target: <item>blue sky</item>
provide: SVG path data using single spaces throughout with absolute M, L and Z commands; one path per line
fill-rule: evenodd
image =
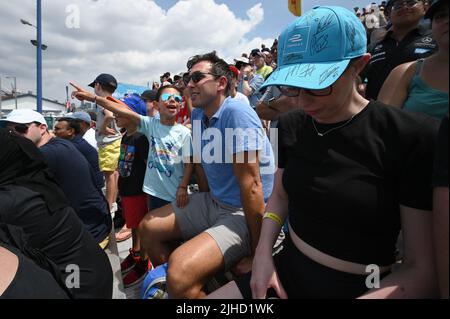
M 287 26 L 296 17 L 288 11 L 288 0 L 215 0 L 216 3 L 225 4 L 240 18 L 246 18 L 246 11 L 256 4 L 261 2 L 265 11 L 264 21 L 253 31 L 247 35 L 250 38 L 257 36 L 264 38 L 273 38 Z M 351 10 L 356 6 L 365 6 L 372 2 L 372 0 L 326 0 L 322 1 L 312 0 L 302 0 L 303 12 L 307 11 L 318 5 L 336 5 L 345 7 Z M 179 1 L 177 0 L 156 0 L 155 2 L 166 10 Z

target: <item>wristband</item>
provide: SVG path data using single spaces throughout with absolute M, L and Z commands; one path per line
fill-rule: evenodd
M 281 219 L 277 214 L 269 212 L 267 212 L 263 215 L 263 219 L 269 218 L 270 219 L 274 221 L 282 227 L 283 227 L 283 223 Z

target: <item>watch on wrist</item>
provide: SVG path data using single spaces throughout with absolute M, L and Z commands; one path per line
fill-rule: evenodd
M 273 97 L 269 99 L 270 100 L 265 101 L 265 103 L 267 106 L 271 105 L 269 104 L 277 99 Z

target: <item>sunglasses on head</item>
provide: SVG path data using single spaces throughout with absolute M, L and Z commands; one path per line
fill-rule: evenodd
M 182 96 L 174 94 L 170 94 L 166 93 L 167 94 L 163 94 L 161 95 L 161 99 L 164 103 L 165 102 L 169 100 L 173 97 L 174 100 L 179 103 L 182 102 Z
M 219 76 L 213 73 L 204 72 L 198 71 L 194 71 L 196 72 L 188 73 L 184 74 L 183 79 L 183 80 L 186 85 L 192 80 L 195 84 L 199 82 L 207 76 L 208 74 L 216 77 Z
M 29 127 L 33 124 L 34 124 L 37 126 L 38 126 L 42 123 L 37 122 L 33 122 L 31 123 L 24 124 L 20 123 L 11 123 L 8 127 L 13 129 L 16 133 L 22 134 L 26 134 L 28 131 Z

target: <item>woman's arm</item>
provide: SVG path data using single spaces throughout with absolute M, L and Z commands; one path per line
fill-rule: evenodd
M 400 267 L 381 281 L 379 289 L 372 289 L 361 297 L 361 299 L 399 299 L 408 298 L 412 299 L 425 298 L 434 298 L 438 296 L 438 290 L 433 251 L 432 224 L 432 213 L 429 211 L 420 210 L 404 206 L 400 206 L 401 218 L 403 235 L 405 252 L 405 257 Z
M 416 70 L 416 66 L 417 62 L 410 62 L 397 66 L 390 74 L 384 83 L 378 97 L 378 101 L 391 106 L 402 108 L 404 104 L 408 97 L 408 89 L 411 81 L 414 76 Z
M 282 286 L 275 268 L 272 255 L 273 247 L 281 229 L 281 225 L 272 219 L 264 218 L 262 222 L 261 231 L 253 262 L 251 285 L 253 298 L 258 299 L 264 299 L 269 288 L 273 287 L 280 298 L 287 298 L 287 295 Z M 275 175 L 275 179 L 274 188 L 266 206 L 266 212 L 270 212 L 277 215 L 283 223 L 288 213 L 288 196 L 282 184 L 282 178 L 284 169 L 278 169 Z
M 275 178 L 273 191 L 267 203 L 265 211 L 275 214 L 284 222 L 288 214 L 288 196 L 284 189 L 282 182 L 282 178 L 284 169 L 278 169 L 275 175 Z M 267 219 L 263 219 L 261 233 L 258 244 L 258 252 L 265 254 L 272 254 L 272 250 L 280 232 L 281 226 L 271 219 L 265 218 Z
M 440 290 L 441 294 L 441 298 L 449 298 L 449 187 L 438 187 L 434 189 L 433 200 L 434 237 L 435 249 L 435 256 L 439 281 Z

